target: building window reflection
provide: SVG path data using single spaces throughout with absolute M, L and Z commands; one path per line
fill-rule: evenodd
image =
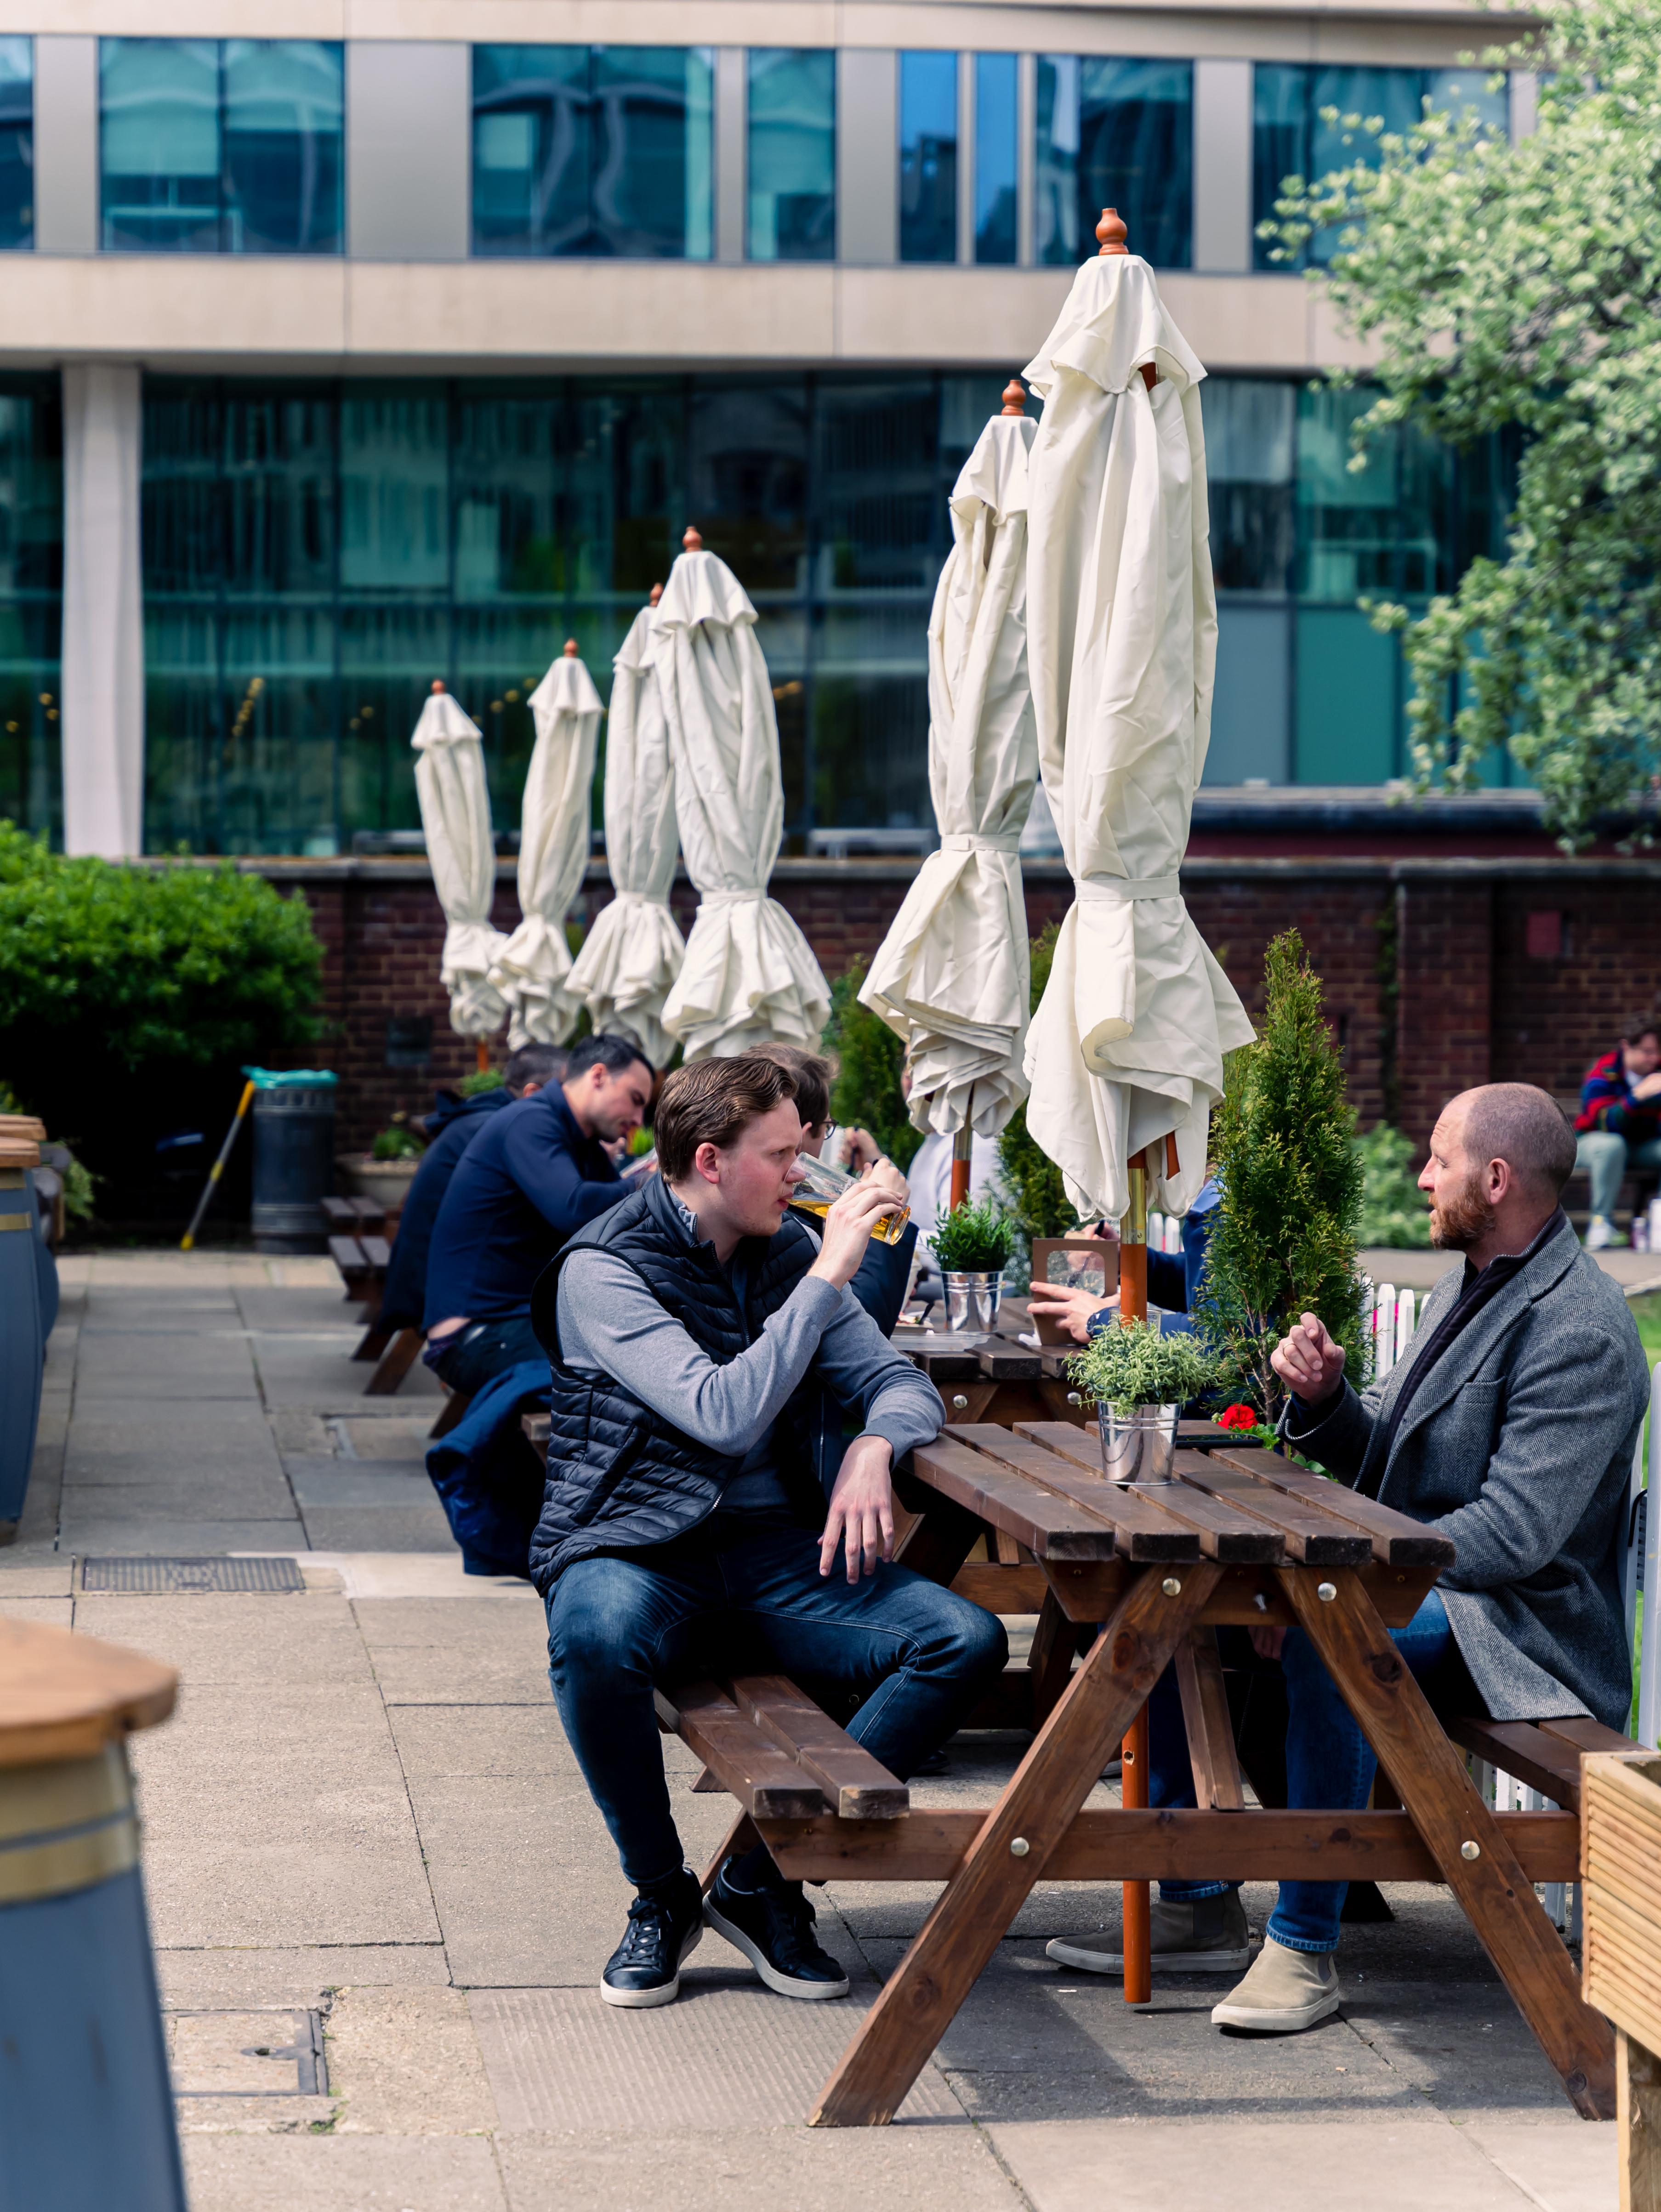
M 781 50 L 752 48 L 748 51 L 747 254 L 756 261 L 830 261 L 836 257 L 836 55 L 830 49 Z
M 62 419 L 58 376 L 49 373 L 0 376 L 0 817 L 61 844 L 60 649 L 62 619 Z
M 491 45 L 472 51 L 472 251 L 478 255 L 709 258 L 713 246 L 713 57 L 709 49 Z
M 953 263 L 958 256 L 958 56 L 952 52 L 902 52 L 899 57 L 898 137 L 899 257 L 903 262 Z
M 1313 179 L 1354 163 L 1377 164 L 1378 137 L 1345 120 L 1355 118 L 1381 121 L 1385 132 L 1403 133 L 1421 119 L 1427 102 L 1431 109 L 1457 113 L 1473 109 L 1482 126 L 1502 136 L 1509 131 L 1509 80 L 1478 69 L 1431 70 L 1259 64 L 1255 68 L 1253 162 L 1254 226 L 1271 220 L 1287 179 Z M 1255 236 L 1255 264 L 1260 270 L 1326 264 L 1339 247 L 1342 225 L 1318 229 L 1299 254 L 1279 259 L 1275 239 Z
M 1158 267 L 1188 268 L 1192 259 L 1193 72 L 1191 61 L 1040 56 L 1037 60 L 1036 161 L 1037 252 L 1040 263 L 1063 266 L 1087 257 L 1101 208 L 1114 206 L 1127 225 L 1129 249 Z
M 100 41 L 101 243 L 107 249 L 159 252 L 339 253 L 344 246 L 344 49 L 338 42 L 168 40 L 116 38 Z
M 34 222 L 33 84 L 33 41 L 27 36 L 0 36 L 0 249 L 27 248 L 33 244 Z
M 1018 65 L 1016 55 L 984 53 L 975 56 L 975 163 L 974 191 L 975 258 L 978 264 L 1010 265 L 1016 262 L 1018 247 Z

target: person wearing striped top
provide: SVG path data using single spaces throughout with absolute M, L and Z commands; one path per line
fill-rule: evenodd
M 1613 1218 L 1621 1182 L 1630 1169 L 1661 1169 L 1661 1030 L 1653 1013 L 1634 1018 L 1625 1025 L 1615 1048 L 1597 1060 L 1583 1079 L 1580 1109 L 1575 1119 L 1578 1168 L 1589 1176 L 1591 1218 L 1585 1242 L 1591 1252 L 1627 1242 L 1615 1229 Z

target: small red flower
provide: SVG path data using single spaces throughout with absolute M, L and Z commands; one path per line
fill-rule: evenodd
M 1226 1408 L 1216 1416 L 1216 1425 L 1228 1430 L 1246 1431 L 1255 1429 L 1259 1424 L 1259 1418 L 1255 1408 L 1245 1403 L 1236 1403 Z

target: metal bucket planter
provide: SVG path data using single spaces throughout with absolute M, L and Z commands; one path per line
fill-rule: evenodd
M 1168 1481 L 1172 1480 L 1180 1406 L 1147 1404 L 1120 1413 L 1104 1402 L 1097 1407 L 1104 1475 L 1110 1480 L 1123 1482 Z
M 1001 1302 L 1003 1280 L 1001 1271 L 976 1273 L 944 1271 L 946 1326 L 948 1330 L 986 1334 L 995 1329 Z

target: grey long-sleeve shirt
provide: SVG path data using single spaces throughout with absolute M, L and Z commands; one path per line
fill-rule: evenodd
M 776 1417 L 817 1358 L 819 1378 L 844 1401 L 863 1407 L 864 1432 L 885 1438 L 897 1458 L 940 1433 L 945 1412 L 933 1384 L 886 1341 L 850 1291 L 806 1276 L 766 1322 L 755 1342 L 726 1364 L 715 1363 L 658 1303 L 632 1266 L 602 1249 L 583 1249 L 566 1261 L 559 1285 L 557 1321 L 565 1363 L 603 1370 L 686 1434 L 733 1463 L 723 1492 L 723 1511 L 783 1518 L 788 1509 L 772 1449 Z

